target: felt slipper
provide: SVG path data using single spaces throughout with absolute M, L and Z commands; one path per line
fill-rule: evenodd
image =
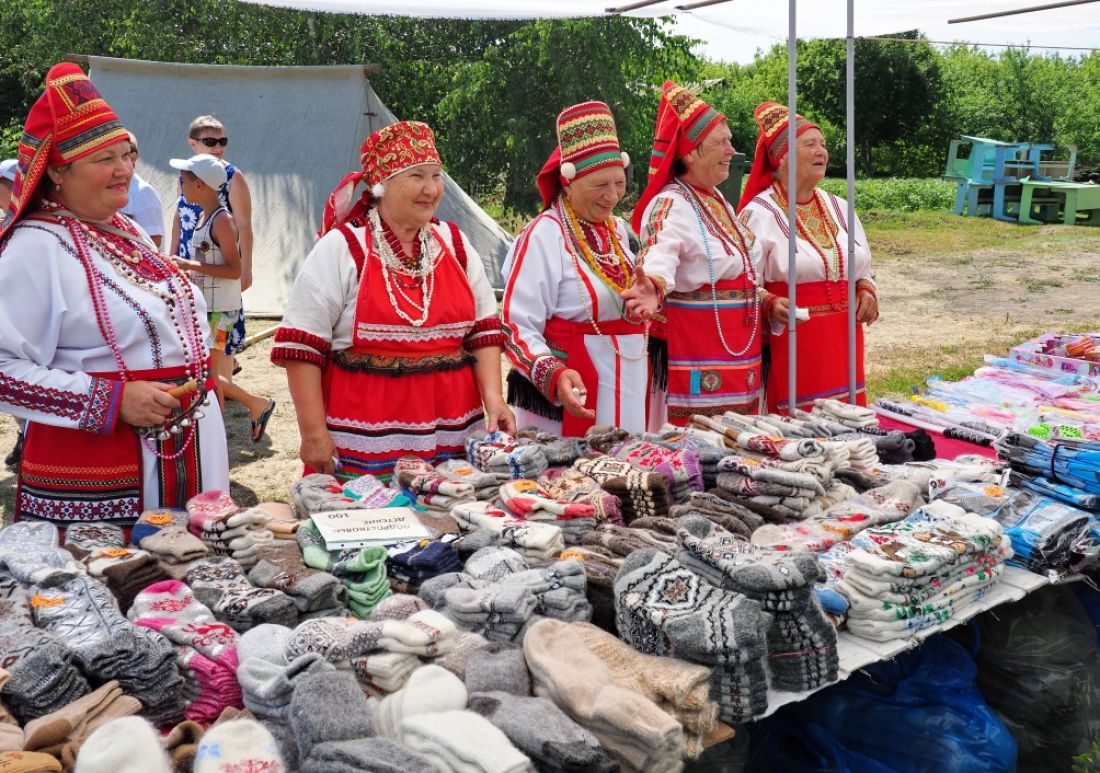
M 276 406 L 276 401 L 270 397 L 268 406 L 257 419 L 251 421 L 251 438 L 253 443 L 257 443 L 263 438 L 268 423 Z

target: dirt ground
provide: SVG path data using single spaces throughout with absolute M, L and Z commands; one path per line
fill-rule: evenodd
M 925 214 L 865 219 L 874 256 L 882 317 L 867 333 L 865 358 L 871 396 L 902 392 L 935 372 L 956 377 L 980 364 L 983 353 L 1003 355 L 1010 346 L 1044 331 L 1078 332 L 1100 329 L 1100 229 L 1057 226 L 1028 228 L 989 220 Z M 242 506 L 269 499 L 287 500 L 291 484 L 300 474 L 297 427 L 284 373 L 269 363 L 270 338 L 251 347 L 240 359 L 244 368 L 237 381 L 254 393 L 272 396 L 279 402 L 265 437 L 259 444 L 251 444 L 247 411 L 231 403 L 226 414 L 233 495 Z M 0 514 L 8 521 L 14 494 L 14 475 L 0 469 Z M 9 418 L 0 418 L 0 452 L 6 454 L 15 440 L 15 423 Z M 250 334 L 275 325 L 274 320 L 249 320 Z

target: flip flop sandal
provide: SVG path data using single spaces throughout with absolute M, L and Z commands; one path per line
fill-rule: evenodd
M 261 414 L 257 419 L 251 421 L 251 438 L 253 443 L 258 443 L 263 437 L 266 431 L 266 428 L 276 406 L 276 402 L 273 398 L 269 398 L 269 405 Z

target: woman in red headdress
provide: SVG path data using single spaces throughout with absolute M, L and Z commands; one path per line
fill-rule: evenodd
M 537 178 L 544 210 L 521 231 L 503 266 L 506 283 L 502 312 L 507 354 L 515 368 L 509 373 L 509 402 L 516 407 L 521 427 L 534 426 L 565 436 L 581 436 L 596 423 L 618 426 L 635 433 L 645 432 L 649 390 L 648 323 L 633 314 L 620 295 L 635 282 L 634 260 L 624 224 L 612 214 L 625 192 L 627 156 L 621 152 L 612 113 L 606 104 L 592 100 L 566 109 L 557 116 L 558 143 Z
M 863 363 L 863 324 L 872 324 L 878 317 L 876 288 L 871 276 L 871 256 L 863 227 L 857 218 L 849 225 L 846 200 L 816 188 L 827 172 L 828 152 L 823 134 L 816 125 L 797 115 L 796 120 L 797 149 L 796 186 L 797 207 L 796 304 L 809 312 L 809 320 L 797 322 L 797 374 L 795 406 L 806 410 L 818 398 L 848 398 L 848 234 L 854 228 L 857 299 L 856 376 L 857 404 L 866 405 Z M 773 102 L 765 102 L 756 107 L 755 117 L 760 130 L 753 167 L 740 202 L 740 214 L 756 236 L 763 254 L 763 276 L 766 290 L 778 299 L 788 299 L 788 163 L 788 108 Z M 767 389 L 768 410 L 785 412 L 789 403 L 789 338 L 785 303 L 770 330 L 771 358 Z
M 204 299 L 136 224 L 118 212 L 127 204 L 132 171 L 128 133 L 86 75 L 74 64 L 58 64 L 47 73 L 45 91 L 28 113 L 18 153 L 18 171 L 7 215 L 0 233 L 0 301 L 7 312 L 0 316 L 0 409 L 28 421 L 16 499 L 16 517 L 58 522 L 111 521 L 128 526 L 147 508 L 184 505 L 188 498 L 204 490 L 228 489 L 228 457 L 220 410 L 208 408 L 207 393 L 213 386 L 205 341 L 208 335 Z
M 502 397 L 500 362 L 502 337 L 495 298 L 479 256 L 455 224 L 438 222 L 434 217 L 443 194 L 443 173 L 432 130 L 420 122 L 398 122 L 369 135 L 360 149 L 361 171 L 347 175 L 328 198 L 318 241 L 297 275 L 271 354 L 272 362 L 285 367 L 301 433 L 300 454 L 308 472 L 323 472 L 347 479 L 365 474 L 389 475 L 398 459 L 411 454 L 433 462 L 464 455 L 464 442 L 483 426 L 514 432 L 514 417 Z M 359 197 L 354 194 L 359 182 L 367 186 Z
M 757 413 L 762 392 L 761 352 L 765 307 L 760 298 L 759 253 L 753 233 L 740 222 L 717 186 L 727 178 L 734 150 L 726 117 L 686 89 L 670 81 L 664 84 L 657 120 L 647 186 L 633 214 L 643 245 L 639 255 L 647 280 L 628 291 L 629 298 L 643 301 L 648 310 L 655 306 L 650 287 L 656 286 L 665 303 L 667 319 L 662 335 L 667 342 L 668 381 L 667 398 L 668 421 L 685 425 L 693 414 L 718 415 L 726 412 Z

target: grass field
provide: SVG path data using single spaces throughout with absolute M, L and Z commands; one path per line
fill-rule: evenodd
M 1022 226 L 980 218 L 962 218 L 934 212 L 870 213 L 863 217 L 873 251 L 882 318 L 867 331 L 865 359 L 870 397 L 906 394 L 934 374 L 955 380 L 974 370 L 986 354 L 1004 355 L 1009 347 L 1046 330 L 1073 332 L 1100 329 L 1100 229 L 1058 226 Z M 240 381 L 255 393 L 272 395 L 279 401 L 266 438 L 259 444 L 250 443 L 247 412 L 231 403 L 226 415 L 234 496 L 241 505 L 269 499 L 288 499 L 290 486 L 300 473 L 297 426 L 283 371 L 268 363 L 269 341 L 256 345 L 244 354 Z M 13 500 L 15 476 L 0 470 L 0 509 L 7 518 Z M 5 454 L 14 441 L 14 421 L 0 418 L 0 448 Z M 272 325 L 272 321 L 252 320 L 250 333 Z

